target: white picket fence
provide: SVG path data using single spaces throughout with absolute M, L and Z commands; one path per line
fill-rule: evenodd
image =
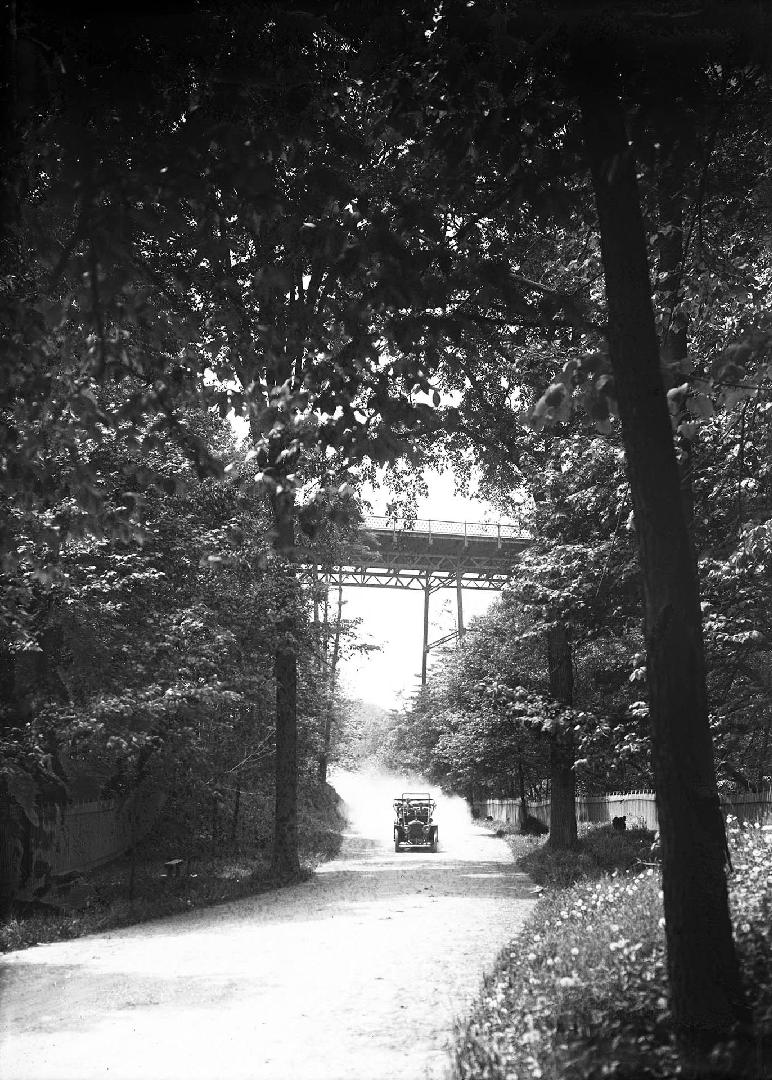
M 610 823 L 614 817 L 626 817 L 628 827 L 635 826 L 643 827 L 656 831 L 658 827 L 658 822 L 655 793 L 651 791 L 618 792 L 600 796 L 578 796 L 576 800 L 577 822 L 582 823 Z M 772 824 L 772 787 L 760 792 L 749 792 L 722 799 L 723 810 L 743 821 L 763 824 Z M 517 824 L 520 800 L 510 799 L 489 799 L 475 805 L 480 817 L 490 816 L 495 820 Z M 528 802 L 529 813 L 549 827 L 550 821 L 550 800 Z

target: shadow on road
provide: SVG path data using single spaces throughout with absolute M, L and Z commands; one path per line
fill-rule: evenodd
M 470 828 L 446 837 L 447 849 L 434 854 L 421 851 L 395 853 L 382 838 L 353 833 L 346 837 L 340 859 L 321 867 L 312 880 L 280 890 L 90 937 L 35 948 L 8 956 L 3 980 L 0 1073 L 9 1080 L 94 1080 L 108 1074 L 126 1080 L 209 1080 L 225 1074 L 233 1080 L 383 1080 L 398 1075 L 404 1080 L 443 1074 L 447 1033 L 482 970 L 520 926 L 533 905 L 536 890 L 527 876 L 517 871 L 504 842 L 490 843 L 486 831 Z M 405 1005 L 405 988 L 421 983 L 432 994 L 431 1024 L 422 1009 L 415 1017 Z

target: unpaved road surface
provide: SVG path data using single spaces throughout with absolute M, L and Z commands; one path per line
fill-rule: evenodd
M 458 820 L 451 829 L 440 827 L 441 852 L 395 854 L 385 835 L 348 834 L 340 858 L 322 867 L 312 881 L 268 894 L 121 930 L 9 954 L 4 959 L 0 992 L 0 1076 L 5 1080 L 424 1080 L 445 1077 L 449 1062 L 447 1046 L 454 1018 L 461 1014 L 502 946 L 517 933 L 534 902 L 535 890 L 529 879 L 515 870 L 505 842 Z

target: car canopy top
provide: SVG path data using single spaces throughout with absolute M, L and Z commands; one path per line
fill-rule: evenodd
M 428 806 L 432 809 L 436 808 L 436 803 L 429 793 L 402 792 L 402 795 L 394 800 L 394 805 L 395 809 L 408 805 L 416 805 Z

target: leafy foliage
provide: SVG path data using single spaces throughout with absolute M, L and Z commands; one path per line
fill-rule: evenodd
M 590 632 L 575 650 L 576 688 L 574 707 L 566 708 L 549 697 L 546 672 L 544 607 L 537 601 L 525 604 L 518 598 L 531 589 L 531 596 L 543 596 L 546 585 L 537 575 L 546 571 L 547 559 L 537 554 L 533 561 L 526 559 L 517 585 L 469 628 L 462 645 L 447 654 L 441 673 L 432 673 L 426 691 L 418 696 L 404 716 L 394 716 L 381 753 L 385 764 L 396 769 L 402 763 L 471 796 L 519 796 L 519 767 L 531 798 L 542 797 L 549 774 L 547 735 L 568 728 L 575 733 L 577 748 L 576 774 L 581 790 L 604 791 L 634 781 L 638 784 L 650 782 L 647 735 L 644 723 L 633 707 L 641 689 L 629 679 L 634 647 L 640 647 L 637 638 L 595 638 Z M 558 592 L 565 566 L 555 561 Z
M 594 1078 L 613 1071 L 621 1075 L 671 1077 L 683 1067 L 674 1039 L 667 984 L 661 894 L 658 872 L 651 868 L 634 876 L 620 871 L 596 879 L 597 868 L 590 866 L 591 876 L 549 893 L 539 904 L 525 931 L 504 951 L 465 1024 L 456 1031 L 455 1070 L 456 1077 L 504 1076 Z M 716 1075 L 762 1077 L 768 1067 L 772 1032 L 770 1008 L 769 906 L 772 901 L 772 848 L 760 829 L 729 825 L 734 871 L 730 884 L 734 928 L 745 983 L 754 1010 L 757 1043 L 746 1059 L 738 1046 L 717 1047 L 710 1065 Z M 622 849 L 634 832 L 612 838 Z
M 272 662 L 277 630 L 291 603 L 296 609 L 299 654 L 300 766 L 303 777 L 315 772 L 328 700 L 318 680 L 318 652 L 311 617 L 311 587 L 290 597 L 276 570 L 266 506 L 252 495 L 249 464 L 223 422 L 204 413 L 196 424 L 232 462 L 226 480 L 200 479 L 181 452 L 127 458 L 116 440 L 92 445 L 88 462 L 104 489 L 107 509 L 131 501 L 134 533 L 123 537 L 78 534 L 60 545 L 55 571 L 27 600 L 25 635 L 32 648 L 21 652 L 18 638 L 5 641 L 10 690 L 3 704 L 7 754 L 3 768 L 5 790 L 34 820 L 36 799 L 128 794 L 140 782 L 165 789 L 165 817 L 179 823 L 178 848 L 193 852 L 226 836 L 241 837 L 246 823 L 264 845 L 273 760 Z M 321 507 L 317 558 L 328 558 L 351 511 L 328 514 Z M 146 488 L 142 496 L 127 489 L 141 459 L 152 474 L 171 483 Z M 256 797 L 261 807 L 259 831 L 252 809 Z
M 542 844 L 518 859 L 518 865 L 524 870 L 539 884 L 555 888 L 565 888 L 584 878 L 596 878 L 614 871 L 626 871 L 636 868 L 640 871 L 645 863 L 654 861 L 651 852 L 654 836 L 651 831 L 644 829 L 614 830 L 610 825 L 594 828 L 584 828 L 575 851 L 554 851 L 547 845 Z

